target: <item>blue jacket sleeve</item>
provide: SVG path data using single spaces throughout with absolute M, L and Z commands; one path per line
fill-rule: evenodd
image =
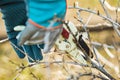
M 30 21 L 32 21 L 33 26 L 34 24 L 33 23 L 38 24 L 36 25 L 42 26 L 39 28 L 45 27 L 43 28 L 47 27 L 46 28 L 49 26 L 50 22 L 51 19 L 52 21 L 55 15 L 58 19 L 59 18 L 64 19 L 66 11 L 66 0 L 27 0 L 28 8 L 28 16 L 30 19 Z M 61 23 L 62 22 L 57 22 L 51 27 L 55 27 L 60 25 Z

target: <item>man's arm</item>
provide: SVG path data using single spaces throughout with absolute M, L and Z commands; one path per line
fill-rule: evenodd
M 48 53 L 53 46 L 55 41 L 56 41 L 62 30 L 62 19 L 63 21 L 66 13 L 66 0 L 27 0 L 27 2 L 28 16 L 27 26 L 17 38 L 18 38 L 18 41 L 19 45 L 28 44 L 28 45 L 30 44 L 39 44 L 44 43 L 45 47 L 44 45 L 44 53 Z M 31 40 L 35 42 L 33 43 L 31 41 Z
M 5 25 L 7 33 L 9 40 L 12 44 L 11 44 L 19 57 L 20 58 L 24 58 L 25 56 L 26 55 L 30 56 L 28 58 L 29 62 L 33 62 L 37 60 L 38 60 L 38 61 L 42 59 L 42 56 L 40 48 L 37 47 L 37 45 L 26 46 L 22 45 L 24 46 L 18 46 L 16 36 L 17 36 L 19 32 L 14 31 L 14 27 L 18 25 L 25 25 L 26 21 L 27 21 L 26 10 L 26 5 L 24 1 L 25 0 L 0 0 L 0 6 L 1 12 L 3 15 L 2 17 L 5 23 Z M 20 51 L 21 49 L 23 52 L 25 53 L 23 53 Z M 18 48 L 20 49 L 19 51 L 17 48 Z M 14 46 L 12 45 L 13 43 L 14 45 Z M 32 59 L 32 60 L 30 59 L 31 57 Z M 27 54 L 25 54 L 26 52 Z

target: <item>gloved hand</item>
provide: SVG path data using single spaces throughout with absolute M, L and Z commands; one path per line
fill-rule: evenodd
M 33 45 L 27 46 L 29 45 L 23 45 L 22 47 L 17 45 L 17 41 L 16 36 L 17 36 L 19 32 L 14 31 L 14 27 L 18 25 L 25 25 L 26 20 L 27 22 L 26 9 L 25 4 L 23 0 L 19 1 L 21 0 L 15 2 L 14 0 L 13 5 L 11 0 L 11 2 L 8 0 L 8 4 L 6 0 L 6 4 L 2 4 L 2 6 L 0 6 L 2 14 L 3 14 L 3 18 L 5 22 L 7 34 L 9 39 L 12 44 L 11 44 L 19 57 L 20 59 L 21 57 L 21 59 L 25 57 L 25 55 L 29 55 L 27 57 L 30 63 L 31 62 L 38 61 L 43 59 L 42 52 L 41 54 L 41 50 L 37 45 Z M 24 53 L 26 53 L 28 54 L 24 54 L 20 51 L 21 49 Z M 40 45 L 40 47 L 43 47 L 43 45 Z M 16 49 L 19 48 L 20 50 Z M 12 45 L 13 44 L 15 45 Z M 31 58 L 33 59 L 30 59 Z
M 32 23 L 27 22 L 27 26 L 17 37 L 19 44 L 20 45 L 26 44 L 27 45 L 40 44 L 44 44 L 44 51 L 43 49 L 44 53 L 50 52 L 49 51 L 52 47 L 59 36 L 62 30 L 62 25 L 59 26 L 59 28 L 51 30 L 50 31 L 48 27 L 48 30 L 44 29 L 41 29 L 31 24 Z M 52 22 L 49 26 L 50 28 L 52 26 Z M 53 23 L 54 25 L 54 22 Z
M 62 23 L 63 22 L 59 21 L 64 19 L 66 11 L 66 0 L 27 0 L 26 3 L 27 3 L 28 13 L 29 20 L 27 21 L 27 25 L 26 25 L 27 27 L 19 34 L 17 38 L 18 38 L 18 41 L 19 45 L 28 44 L 39 44 L 44 43 L 44 53 L 50 52 L 49 51 L 52 47 L 54 43 L 58 37 L 62 30 Z M 58 21 L 57 19 L 58 19 L 60 20 Z M 39 6 L 36 6 L 37 5 Z

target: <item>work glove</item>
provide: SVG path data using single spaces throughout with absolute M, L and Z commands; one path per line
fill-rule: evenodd
M 7 34 L 9 39 L 11 43 L 11 44 L 16 52 L 18 56 L 18 57 L 22 59 L 23 58 L 27 55 L 27 57 L 29 61 L 29 62 L 33 63 L 31 62 L 39 61 L 43 59 L 42 53 L 40 47 L 41 47 L 45 46 L 43 45 L 39 45 L 41 46 L 39 47 L 36 45 L 31 45 L 27 46 L 29 45 L 18 46 L 16 36 L 18 35 L 19 31 L 15 32 L 17 31 L 14 31 L 14 27 L 18 25 L 25 25 L 26 20 L 27 22 L 26 9 L 24 1 L 17 1 L 12 4 L 12 0 L 11 2 L 9 1 L 11 3 L 3 4 L 2 8 L 1 6 L 0 9 L 1 7 L 1 11 L 3 15 L 3 19 L 5 22 Z M 24 52 L 21 52 L 22 51 Z
M 58 28 L 50 30 L 52 29 L 49 28 L 45 29 L 41 29 L 35 26 L 28 22 L 27 21 L 27 26 L 17 37 L 19 44 L 19 45 L 23 45 L 23 44 L 27 45 L 40 44 L 44 44 L 44 50 L 43 48 L 44 53 L 48 53 L 53 46 L 55 42 L 59 36 L 62 31 L 62 25 L 59 25 Z M 54 24 L 54 22 L 50 24 L 49 27 L 52 27 L 52 24 Z

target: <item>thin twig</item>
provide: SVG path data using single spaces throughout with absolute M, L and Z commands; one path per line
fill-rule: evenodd
M 0 40 L 0 44 L 1 44 L 9 40 L 10 39 L 7 38 Z
M 112 19 L 107 10 L 104 4 L 103 0 L 99 0 L 100 3 L 106 15 L 109 19 Z M 114 29 L 116 33 L 120 36 L 120 32 L 118 28 L 118 26 L 113 23 L 112 24 Z
M 111 23 L 115 24 L 117 27 L 118 29 L 120 26 L 120 24 L 117 23 L 113 20 L 107 17 L 100 14 L 97 13 L 99 12 L 92 10 L 88 9 L 79 7 L 70 6 L 67 8 L 72 9 L 79 9 L 80 12 L 83 11 L 90 13 L 92 13 L 96 15 L 97 15 L 105 20 L 107 20 Z
M 86 76 L 93 76 L 94 78 L 98 78 L 104 80 L 110 80 L 100 75 L 98 75 L 91 73 L 81 73 L 83 74 L 79 73 L 79 77 Z

